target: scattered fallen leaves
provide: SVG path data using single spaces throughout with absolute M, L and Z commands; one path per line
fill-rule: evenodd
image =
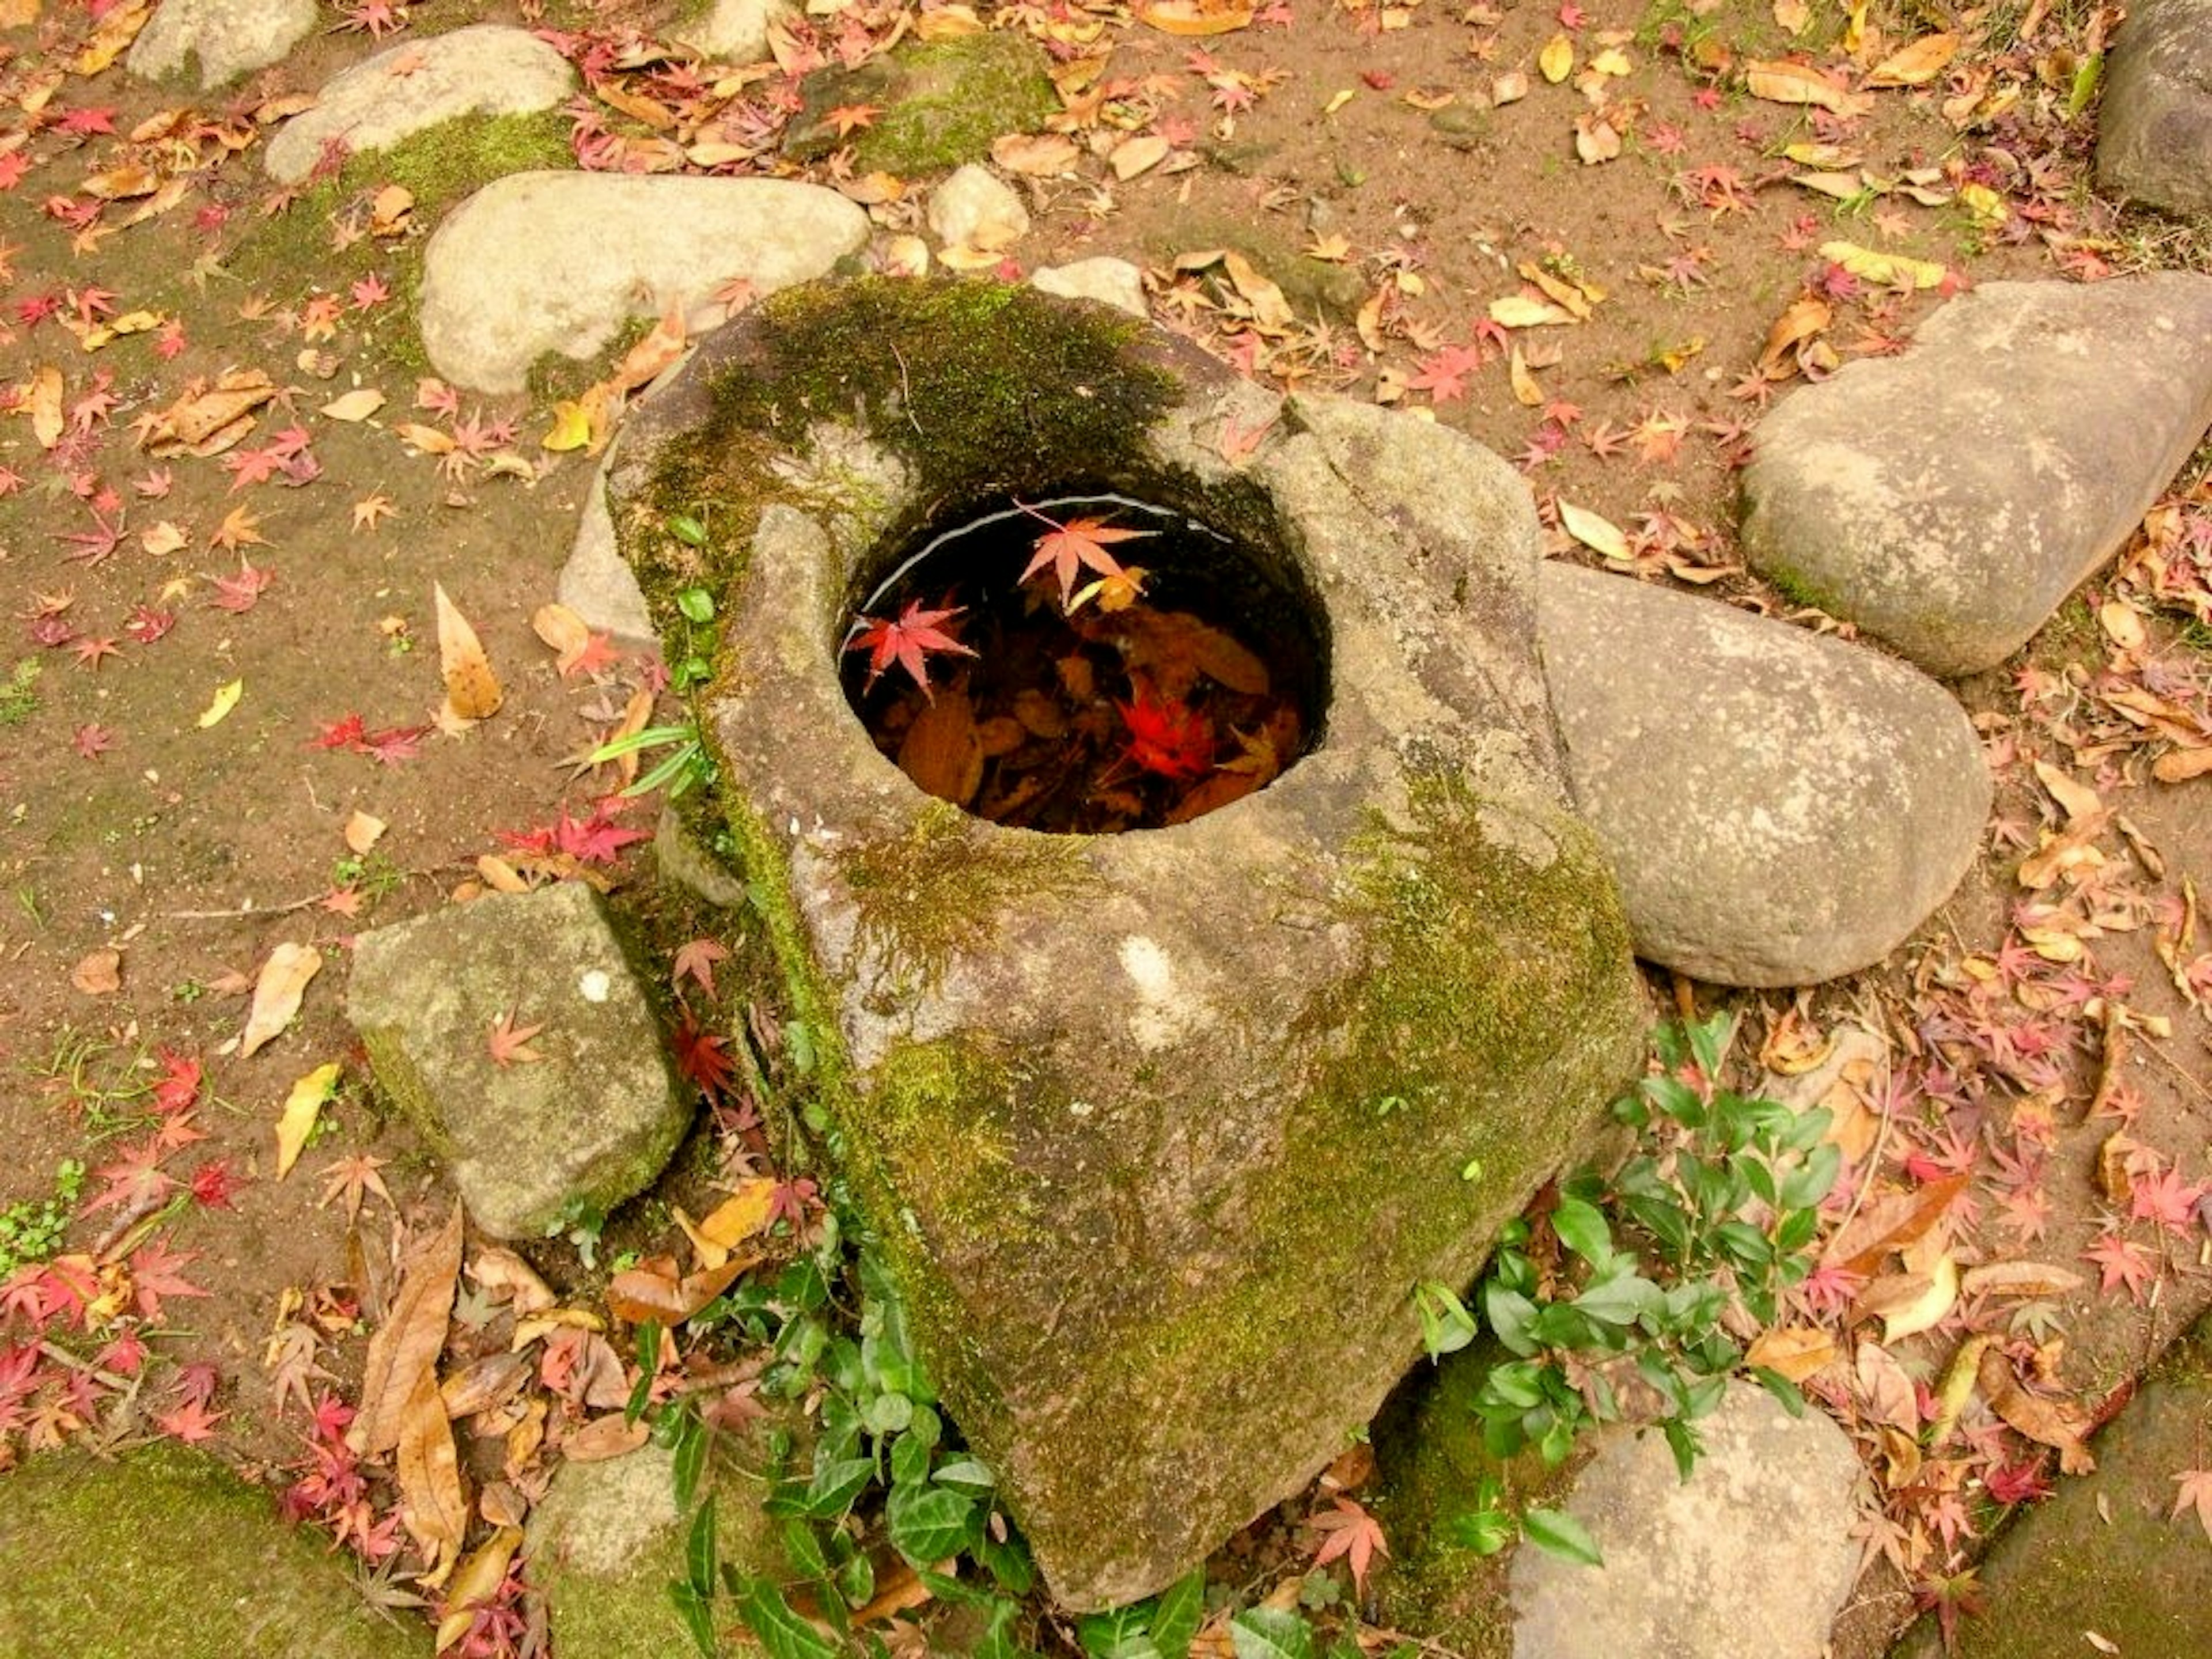
M 297 1014 L 305 989 L 323 966 L 321 952 L 313 945 L 286 941 L 275 946 L 257 975 L 246 1024 L 239 1042 L 239 1058 L 248 1058 L 282 1033 Z

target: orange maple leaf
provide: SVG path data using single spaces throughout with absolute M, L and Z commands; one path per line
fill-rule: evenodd
M 1024 582 L 1049 566 L 1060 585 L 1062 609 L 1069 609 L 1074 580 L 1081 568 L 1088 567 L 1103 577 L 1127 579 L 1127 572 L 1106 549 L 1106 545 L 1157 533 L 1153 532 L 1109 526 L 1101 518 L 1082 517 L 1063 523 L 1017 501 L 1016 505 L 1051 527 L 1036 544 L 1035 554 L 1018 580 Z
M 1313 1561 L 1316 1569 L 1340 1558 L 1347 1560 L 1356 1589 L 1364 1591 L 1365 1577 L 1375 1554 L 1389 1554 L 1387 1541 L 1379 1524 L 1362 1505 L 1349 1498 L 1340 1496 L 1334 1499 L 1334 1510 L 1311 1516 L 1310 1524 L 1322 1535 Z
M 849 137 L 854 131 L 870 126 L 882 112 L 879 106 L 863 104 L 838 106 L 827 111 L 824 118 L 836 127 L 840 138 Z

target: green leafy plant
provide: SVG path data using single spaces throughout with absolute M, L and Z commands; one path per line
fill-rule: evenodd
M 28 720 L 36 710 L 39 701 L 36 685 L 42 666 L 35 658 L 19 659 L 8 678 L 0 681 L 0 726 L 20 725 Z
M 86 1165 L 80 1160 L 67 1158 L 58 1164 L 50 1195 L 20 1200 L 0 1209 L 0 1281 L 9 1278 L 22 1266 L 48 1260 L 59 1249 L 72 1212 L 82 1193 Z
M 610 741 L 592 751 L 587 759 L 595 765 L 650 749 L 665 747 L 671 751 L 619 793 L 624 798 L 636 797 L 666 786 L 672 800 L 696 786 L 710 785 L 715 781 L 715 769 L 702 742 L 696 721 L 684 724 L 651 726 Z
M 1480 1318 L 1509 1356 L 1486 1373 L 1474 1401 L 1486 1451 L 1503 1462 L 1533 1448 L 1549 1468 L 1562 1464 L 1584 1431 L 1621 1416 L 1617 1384 L 1632 1376 L 1659 1401 L 1658 1424 L 1686 1480 L 1700 1449 L 1694 1423 L 1716 1407 L 1745 1353 L 1729 1323 L 1772 1324 L 1784 1291 L 1812 1270 L 1819 1204 L 1835 1182 L 1841 1155 L 1825 1138 L 1830 1115 L 1736 1094 L 1717 1083 L 1733 1026 L 1722 1017 L 1659 1030 L 1654 1041 L 1662 1067 L 1614 1107 L 1615 1116 L 1640 1133 L 1637 1151 L 1610 1180 L 1587 1170 L 1561 1183 L 1553 1203 L 1508 1224 L 1469 1310 L 1441 1284 L 1419 1285 L 1415 1298 L 1431 1356 L 1467 1346 Z M 1568 1516 L 1539 1509 L 1515 1516 L 1498 1480 L 1486 1480 L 1451 1528 L 1457 1540 L 1485 1554 L 1504 1547 L 1516 1534 L 1568 1559 L 1596 1562 L 1596 1545 Z M 1796 1415 L 1804 1409 L 1799 1389 L 1778 1373 L 1757 1367 L 1751 1373 Z

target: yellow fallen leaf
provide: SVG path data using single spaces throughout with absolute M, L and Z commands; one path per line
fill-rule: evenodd
M 348 422 L 359 422 L 375 413 L 386 402 L 386 395 L 378 388 L 364 386 L 348 392 L 323 406 L 319 412 L 328 418 Z
M 1807 0 L 1773 0 L 1771 9 L 1775 23 L 1793 37 L 1802 34 L 1810 21 L 1810 9 Z
M 1519 101 L 1528 96 L 1530 88 L 1528 78 L 1524 71 L 1510 70 L 1493 77 L 1490 91 L 1490 98 L 1492 106 L 1502 106 Z
M 1322 113 L 1325 118 L 1334 115 L 1352 101 L 1357 94 L 1352 89 L 1346 88 L 1334 93 L 1324 105 Z
M 243 680 L 238 678 L 218 688 L 206 709 L 198 717 L 197 725 L 200 729 L 208 729 L 222 721 L 234 709 L 242 696 Z
M 1512 392 L 1516 402 L 1526 408 L 1540 407 L 1546 401 L 1546 395 L 1528 368 L 1518 343 L 1512 347 L 1509 360 L 1509 378 Z
M 1109 155 L 1108 161 L 1118 180 L 1124 181 L 1134 178 L 1155 167 L 1169 155 L 1171 148 L 1167 139 L 1157 134 L 1144 134 L 1129 137 L 1115 146 Z
M 447 708 L 455 718 L 466 722 L 487 718 L 499 708 L 504 697 L 501 690 L 475 630 L 452 602 L 440 584 L 433 583 L 441 671 L 447 694 Z
M 1589 67 L 1592 72 L 1602 76 L 1616 78 L 1626 77 L 1632 70 L 1632 62 L 1620 48 L 1614 46 L 1601 50 L 1590 61 Z
M 1958 199 L 1980 223 L 1988 226 L 2001 225 L 2009 217 L 2009 208 L 2002 197 L 1992 187 L 1976 182 L 1967 182 L 1959 188 Z
M 1181 36 L 1208 36 L 1236 31 L 1249 26 L 1255 14 L 1254 6 L 1239 4 L 1209 4 L 1206 0 L 1153 0 L 1135 9 L 1137 21 L 1160 31 Z
M 42 448 L 50 449 L 59 441 L 65 426 L 63 412 L 64 382 L 59 369 L 51 365 L 43 365 L 33 374 L 27 402 L 34 437 Z
M 176 551 L 188 544 L 189 537 L 185 529 L 171 520 L 161 520 L 141 533 L 140 539 L 142 547 L 149 556 L 162 556 Z
M 276 1178 L 282 1181 L 289 1172 L 314 1129 L 321 1109 L 335 1091 L 341 1068 L 340 1062 L 328 1062 L 301 1076 L 294 1083 L 281 1111 L 276 1130 L 277 1152 Z
M 519 1527 L 501 1526 L 458 1566 L 447 1585 L 444 1601 L 449 1610 L 438 1626 L 434 1652 L 441 1653 L 467 1634 L 475 1621 L 477 1610 L 495 1599 L 524 1534 Z
M 1819 249 L 1820 255 L 1863 279 L 1887 286 L 1908 285 L 1916 289 L 1932 289 L 1941 284 L 1948 276 L 1945 267 L 1940 264 L 1875 252 L 1844 240 L 1824 242 Z
M 1585 166 L 1595 166 L 1616 158 L 1620 155 L 1622 147 L 1620 137 L 1610 121 L 1601 112 L 1587 112 L 1577 119 L 1574 128 L 1574 143 L 1578 159 Z
M 1957 53 L 1960 43 L 1956 34 L 1939 33 L 1923 36 L 1882 60 L 1869 73 L 1863 84 L 1869 88 L 1905 88 L 1923 86 L 1939 76 Z
M 1612 562 L 1626 564 L 1633 562 L 1626 536 L 1616 525 L 1602 516 L 1561 500 L 1557 505 L 1561 525 L 1573 538 Z
M 1523 295 L 1513 295 L 1492 301 L 1487 308 L 1490 319 L 1505 328 L 1517 328 L 1572 325 L 1578 319 L 1564 308 Z
M 1556 33 L 1540 51 L 1538 57 L 1538 69 L 1547 82 L 1555 85 L 1563 82 L 1572 70 L 1575 57 L 1572 40 L 1565 32 Z
M 587 445 L 591 437 L 591 423 L 588 412 L 580 401 L 560 400 L 555 405 L 553 423 L 540 441 L 541 447 L 551 452 L 562 453 L 582 448 Z
M 347 847 L 357 855 L 366 855 L 376 844 L 388 827 L 385 821 L 362 811 L 355 810 L 342 831 Z
M 1936 1258 L 1926 1276 L 1926 1287 L 1893 1308 L 1882 1310 L 1885 1346 L 1892 1346 L 1903 1338 L 1930 1329 L 1946 1316 L 1956 1302 L 1959 1287 L 1959 1270 L 1953 1256 L 1947 1251 Z
M 1745 1363 L 1752 1367 L 1772 1370 L 1793 1383 L 1801 1383 L 1834 1361 L 1838 1352 L 1833 1338 L 1823 1329 L 1808 1327 L 1763 1331 L 1747 1350 Z
M 1845 118 L 1864 115 L 1874 107 L 1874 100 L 1867 94 L 1852 92 L 1809 66 L 1786 62 L 1753 62 L 1745 65 L 1746 87 L 1755 98 L 1790 105 L 1818 106 Z
M 314 946 L 287 941 L 276 945 L 257 975 L 246 1024 L 240 1040 L 239 1058 L 247 1058 L 280 1034 L 297 1013 L 305 988 L 323 966 L 321 954 Z

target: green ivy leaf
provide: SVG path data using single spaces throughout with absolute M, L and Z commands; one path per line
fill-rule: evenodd
M 1601 1213 L 1591 1205 L 1574 1198 L 1561 1200 L 1552 1217 L 1554 1231 L 1565 1247 L 1594 1266 L 1601 1267 L 1613 1255 L 1610 1231 Z
M 723 1577 L 732 1595 L 740 1617 L 771 1659 L 838 1659 L 838 1645 L 793 1609 L 777 1588 L 766 1580 L 724 1564 Z
M 894 1487 L 885 1507 L 890 1541 L 910 1563 L 918 1566 L 933 1564 L 967 1548 L 977 1531 L 978 1513 L 974 1501 L 949 1487 L 933 1486 Z
M 1302 1616 L 1290 1611 L 1261 1606 L 1238 1612 L 1231 1620 L 1231 1632 L 1237 1659 L 1312 1659 L 1313 1634 L 1310 1626 Z
M 1456 1513 L 1447 1523 L 1447 1531 L 1454 1541 L 1486 1557 L 1498 1553 L 1515 1537 L 1516 1530 L 1515 1519 L 1510 1512 L 1492 1506 Z
M 712 1429 L 692 1411 L 683 1411 L 673 1455 L 673 1486 L 678 1510 L 690 1510 L 696 1496 L 706 1468 L 712 1441 Z
M 1077 1629 L 1079 1640 L 1091 1659 L 1163 1659 L 1148 1628 L 1152 1603 L 1146 1601 L 1079 1619 Z
M 1510 1352 L 1524 1358 L 1534 1355 L 1539 1347 L 1531 1333 L 1537 1310 L 1529 1298 L 1492 1281 L 1485 1286 L 1483 1296 L 1484 1311 L 1491 1328 Z
M 1189 1645 L 1204 1620 L 1206 1575 L 1202 1566 L 1172 1583 L 1160 1594 L 1149 1622 L 1150 1633 L 1163 1659 L 1187 1659 Z
M 715 1504 L 711 1501 L 701 1504 L 687 1531 L 684 1550 L 687 1585 L 704 1601 L 711 1599 L 717 1587 L 717 1515 Z
M 1449 1286 L 1437 1281 L 1423 1281 L 1416 1285 L 1415 1296 L 1425 1352 L 1432 1360 L 1467 1346 L 1478 1333 L 1475 1318 Z
M 704 1659 L 715 1659 L 720 1650 L 712 1616 L 711 1601 L 689 1583 L 672 1580 L 666 1588 L 678 1617 Z
M 987 1498 L 995 1488 L 995 1479 L 989 1467 L 974 1457 L 963 1457 L 939 1467 L 931 1478 L 937 1483 L 975 1499 Z
M 1523 1528 L 1529 1540 L 1551 1554 L 1584 1565 L 1603 1565 L 1601 1555 L 1594 1540 L 1579 1522 L 1562 1511 L 1531 1507 L 1522 1516 Z

